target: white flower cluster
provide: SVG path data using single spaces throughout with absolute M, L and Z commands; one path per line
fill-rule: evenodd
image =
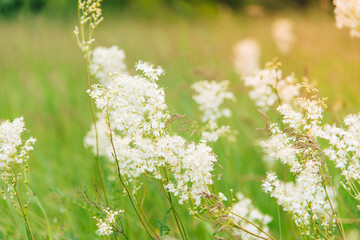
M 293 31 L 293 24 L 291 20 L 283 18 L 284 19 L 279 19 L 273 22 L 272 27 L 272 35 L 278 49 L 280 53 L 285 54 L 289 53 L 289 52 L 293 46 L 296 40 L 296 37 Z
M 249 38 L 241 41 L 236 44 L 234 48 L 234 60 L 233 62 L 235 71 L 242 77 L 246 76 L 251 75 L 257 72 L 260 66 L 259 62 L 260 62 L 261 49 L 258 43 L 255 39 Z
M 205 128 L 202 133 L 202 139 L 208 141 L 217 141 L 219 137 L 230 131 L 230 126 L 218 126 L 217 120 L 222 117 L 227 117 L 227 118 L 231 116 L 231 110 L 228 108 L 221 108 L 221 106 L 225 100 L 235 100 L 233 93 L 228 91 L 229 81 L 224 81 L 220 82 L 203 80 L 195 83 L 191 86 L 197 94 L 192 97 L 199 106 L 200 111 L 203 113 L 202 120 L 206 124 Z
M 352 37 L 360 37 L 360 1 L 358 0 L 334 0 L 333 2 L 335 6 L 335 10 L 334 10 L 336 21 L 336 26 L 341 29 L 345 27 L 350 29 L 350 33 Z
M 285 165 L 289 166 L 291 171 L 295 177 L 295 182 L 285 183 L 281 182 L 274 173 L 269 173 L 263 184 L 263 189 L 273 197 L 277 199 L 278 204 L 282 206 L 284 210 L 289 212 L 302 234 L 312 233 L 316 232 L 316 223 L 321 223 L 320 226 L 328 229 L 332 227 L 336 217 L 329 198 L 334 195 L 324 184 L 326 177 L 323 172 L 323 160 L 320 156 L 320 147 L 316 140 L 325 135 L 321 123 L 323 115 L 323 109 L 325 105 L 322 100 L 313 97 L 312 99 L 301 98 L 297 98 L 292 105 L 285 104 L 278 107 L 277 109 L 282 116 L 282 121 L 285 126 L 283 131 L 275 124 L 270 124 L 270 130 L 272 134 L 269 139 L 261 142 L 268 159 L 279 160 Z M 324 231 L 329 233 L 332 231 Z
M 26 175 L 19 174 L 15 175 L 13 169 L 14 166 L 18 167 L 23 168 L 25 173 L 28 171 L 27 163 L 29 156 L 29 151 L 33 150 L 33 145 L 36 140 L 30 137 L 24 144 L 21 138 L 21 134 L 26 130 L 24 121 L 22 116 L 11 122 L 7 120 L 1 123 L 0 124 L 0 163 L 1 181 L 6 189 L 1 191 L 4 198 L 6 197 L 5 192 L 8 192 L 12 198 L 16 194 L 14 191 L 14 185 L 24 177 L 26 181 Z
M 112 234 L 114 230 L 114 226 L 116 225 L 116 220 L 119 214 L 125 212 L 122 210 L 118 211 L 114 211 L 109 208 L 102 210 L 106 213 L 106 217 L 105 220 L 102 219 L 94 216 L 93 218 L 97 220 L 97 224 L 96 224 L 98 228 L 96 231 L 96 234 L 102 236 L 108 236 Z
M 342 171 L 341 174 L 345 177 L 345 182 L 344 186 L 350 193 L 355 199 L 360 200 L 360 195 L 356 187 L 360 181 L 360 114 L 351 114 L 345 117 L 344 122 L 346 128 L 339 128 L 335 126 L 325 125 L 324 130 L 327 134 L 322 136 L 328 140 L 329 140 L 330 147 L 324 151 L 330 160 L 334 162 L 336 167 Z
M 274 173 L 268 173 L 267 177 L 263 184 L 264 191 L 277 199 L 277 203 L 282 206 L 285 211 L 289 212 L 297 226 L 300 228 L 303 233 L 312 232 L 310 228 L 314 227 L 313 223 L 320 221 L 322 227 L 328 227 L 332 224 L 331 205 L 326 192 L 322 184 L 323 180 L 319 172 L 319 164 L 314 161 L 308 161 L 305 165 L 303 170 L 297 176 L 295 182 L 282 183 Z
M 106 119 L 102 114 L 98 114 L 97 117 L 96 126 L 96 130 L 94 124 L 92 124 L 91 128 L 86 135 L 84 139 L 84 143 L 85 147 L 90 148 L 96 156 L 97 150 L 97 146 L 98 148 L 98 152 L 99 156 L 106 156 L 108 151 L 107 149 L 110 145 L 110 133 L 108 125 L 106 121 Z M 98 147 L 96 143 L 97 142 L 96 138 L 96 136 L 98 139 Z
M 91 59 L 89 67 L 90 73 L 99 81 L 102 86 L 107 87 L 112 83 L 111 78 L 108 73 L 117 73 L 122 76 L 123 74 L 127 75 L 126 66 L 124 62 L 125 58 L 125 54 L 123 50 L 119 49 L 118 46 L 113 46 L 109 48 L 101 47 L 95 48 L 91 53 Z
M 298 96 L 300 93 L 301 84 L 298 83 L 293 73 L 283 79 L 282 75 L 282 71 L 276 67 L 268 64 L 269 66 L 267 68 L 260 70 L 253 75 L 251 75 L 244 77 L 244 84 L 251 89 L 249 93 L 250 98 L 255 102 L 256 106 L 260 107 L 262 110 L 266 111 L 278 101 L 283 104 L 290 103 L 294 97 Z
M 302 170 L 302 166 L 299 160 L 299 156 L 308 155 L 313 153 L 312 149 L 318 146 L 308 144 L 309 139 L 300 134 L 306 134 L 314 139 L 324 136 L 324 132 L 322 129 L 321 122 L 323 115 L 323 109 L 325 105 L 321 100 L 315 99 L 297 98 L 293 103 L 293 105 L 286 104 L 280 105 L 277 109 L 281 115 L 283 124 L 288 127 L 286 131 L 281 131 L 277 124 L 270 124 L 270 130 L 272 134 L 269 139 L 260 141 L 260 144 L 263 148 L 265 153 L 265 160 L 271 164 L 275 160 L 280 160 L 282 163 L 290 166 L 290 171 L 296 173 L 300 172 Z M 295 111 L 294 107 L 297 108 Z
M 249 198 L 245 198 L 241 193 L 237 193 L 237 197 L 239 201 L 233 204 L 231 211 L 230 216 L 238 226 L 250 232 L 262 237 L 267 238 L 267 236 L 257 228 L 254 225 L 254 224 L 264 231 L 268 233 L 269 231 L 268 223 L 272 222 L 272 216 L 262 214 L 252 203 L 252 202 Z M 259 239 L 243 231 L 234 228 L 234 234 L 242 239 L 246 240 Z M 244 220 L 245 217 L 248 221 Z M 242 218 L 238 217 L 241 216 Z
M 204 143 L 195 144 L 187 141 L 182 137 L 175 135 L 169 135 L 164 129 L 170 118 L 165 101 L 165 92 L 155 82 L 164 71 L 160 68 L 153 68 L 152 64 L 139 62 L 135 68 L 143 71 L 144 75 L 135 76 L 112 74 L 112 83 L 108 89 L 95 84 L 89 92 L 90 96 L 94 99 L 97 107 L 101 112 L 103 119 L 99 118 L 101 122 L 99 129 L 104 132 L 99 134 L 100 138 L 108 138 L 109 145 L 104 148 L 109 159 L 115 159 L 119 165 L 120 171 L 128 183 L 136 184 L 139 177 L 143 174 L 150 175 L 164 183 L 166 190 L 179 196 L 181 205 L 184 201 L 192 200 L 196 206 L 200 204 L 201 197 L 204 192 L 209 192 L 209 187 L 212 183 L 212 177 L 211 173 L 216 158 L 211 149 Z M 94 137 L 90 134 L 87 139 L 87 145 L 95 146 Z M 135 191 L 140 186 L 134 186 Z M 105 123 L 108 128 L 105 130 Z

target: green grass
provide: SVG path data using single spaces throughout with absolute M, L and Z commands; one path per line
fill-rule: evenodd
M 275 217 L 270 227 L 274 236 L 279 237 L 276 202 L 260 191 L 260 185 L 266 171 L 260 150 L 255 141 L 264 135 L 255 128 L 262 127 L 263 123 L 254 105 L 247 96 L 247 90 L 232 69 L 232 47 L 237 41 L 250 36 L 258 39 L 262 47 L 262 63 L 268 61 L 277 56 L 282 63 L 285 74 L 294 71 L 300 79 L 306 71 L 311 80 L 316 79 L 320 94 L 328 97 L 329 108 L 334 116 L 359 111 L 360 101 L 360 40 L 350 38 L 347 31 L 335 29 L 333 17 L 322 13 L 312 12 L 300 14 L 286 13 L 295 21 L 298 40 L 292 52 L 287 57 L 278 53 L 272 40 L 270 32 L 271 21 L 275 16 L 256 18 L 236 15 L 223 11 L 213 19 L 205 18 L 186 20 L 171 16 L 161 17 L 149 20 L 124 16 L 104 15 L 105 19 L 95 33 L 96 45 L 110 46 L 118 45 L 126 51 L 129 70 L 139 58 L 163 66 L 167 73 L 159 82 L 165 89 L 167 102 L 171 113 L 187 114 L 193 119 L 199 119 L 199 113 L 192 99 L 191 84 L 201 79 L 218 80 L 229 79 L 238 102 L 230 104 L 233 110 L 233 117 L 227 121 L 238 134 L 236 143 L 228 144 L 224 139 L 213 145 L 221 166 L 215 171 L 222 174 L 222 180 L 215 183 L 219 190 L 228 194 L 230 188 L 241 191 L 248 197 L 264 212 Z M 92 122 L 88 98 L 86 93 L 85 64 L 71 32 L 76 24 L 75 18 L 65 20 L 29 16 L 0 22 L 0 119 L 9 119 L 24 116 L 29 134 L 38 140 L 30 159 L 31 177 L 30 187 L 43 206 L 49 218 L 54 239 L 94 239 L 95 225 L 93 214 L 82 208 L 76 189 L 87 186 L 91 193 L 97 178 L 95 162 L 91 154 L 83 147 L 83 138 Z M 131 239 L 147 239 L 147 235 L 138 222 L 126 196 L 122 195 L 119 183 L 105 186 L 114 192 L 111 201 L 120 209 L 125 209 L 126 232 Z M 10 208 L 4 200 L 0 202 L 0 239 L 25 239 L 25 226 L 19 217 Z M 160 185 L 148 180 L 146 186 L 147 201 L 143 207 L 155 227 L 157 219 L 162 220 L 169 207 L 162 195 Z M 211 225 L 191 218 L 184 207 L 177 206 L 190 239 L 211 239 Z M 42 213 L 36 201 L 32 200 L 29 217 L 36 239 L 46 239 L 47 233 Z M 283 239 L 295 239 L 295 230 L 286 214 L 282 214 Z M 177 236 L 174 219 L 170 216 L 171 236 Z M 102 161 L 106 177 L 112 176 L 109 165 Z M 334 105 L 342 105 L 341 109 L 334 112 Z M 348 211 L 356 212 L 355 206 Z M 345 201 L 352 203 L 344 196 Z

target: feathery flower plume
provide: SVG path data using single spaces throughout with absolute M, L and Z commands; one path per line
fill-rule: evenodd
M 108 236 L 112 234 L 117 228 L 116 218 L 117 219 L 119 215 L 119 214 L 125 212 L 122 210 L 118 211 L 114 211 L 109 208 L 103 210 L 106 215 L 106 217 L 104 220 L 95 216 L 93 217 L 96 221 L 97 219 L 97 224 L 96 224 L 98 228 L 96 231 L 96 234 L 102 236 Z
M 238 199 L 238 202 L 234 203 L 231 209 L 230 217 L 233 218 L 234 222 L 239 226 L 244 229 L 250 232 L 262 237 L 267 238 L 267 235 L 261 231 L 253 225 L 255 224 L 259 227 L 265 232 L 269 233 L 269 229 L 268 225 L 272 220 L 272 216 L 262 214 L 252 203 L 252 202 L 249 198 L 245 198 L 242 193 L 238 192 L 236 195 Z M 247 232 L 234 228 L 233 230 L 235 236 L 239 236 L 242 239 L 251 240 L 255 239 L 259 239 L 259 238 L 249 234 Z M 246 220 L 245 222 L 244 217 Z
M 154 68 L 152 64 L 140 62 L 135 67 L 144 73 L 136 76 L 112 74 L 112 83 L 108 89 L 98 85 L 93 85 L 89 92 L 101 114 L 105 116 L 108 127 L 106 134 L 110 136 L 109 140 L 112 146 L 106 147 L 108 159 L 115 157 L 121 174 L 129 184 L 133 184 L 134 192 L 139 188 L 138 179 L 142 174 L 150 175 L 162 182 L 167 191 L 179 197 L 179 204 L 190 201 L 198 207 L 203 192 L 209 192 L 209 185 L 213 184 L 211 172 L 216 158 L 211 149 L 204 143 L 194 144 L 175 134 L 171 135 L 166 132 L 166 124 L 170 118 L 165 101 L 165 92 L 155 82 L 164 72 L 161 67 Z
M 28 220 L 29 197 L 30 193 L 29 189 L 30 171 L 28 162 L 29 156 L 29 152 L 34 149 L 32 145 L 37 141 L 31 137 L 24 142 L 22 141 L 21 136 L 26 129 L 23 117 L 20 117 L 11 122 L 7 120 L 0 123 L 0 170 L 1 194 L 4 199 L 9 199 L 17 212 L 25 221 L 31 239 L 34 239 Z
M 360 37 L 360 1 L 358 0 L 334 0 L 333 2 L 335 6 L 334 13 L 335 13 L 336 23 L 336 27 L 340 29 L 344 28 L 350 28 L 350 35 L 353 37 Z
M 127 68 L 124 62 L 125 58 L 125 54 L 123 50 L 119 49 L 118 46 L 113 46 L 109 48 L 101 47 L 95 48 L 91 53 L 91 58 L 89 68 L 91 74 L 99 81 L 102 86 L 107 87 L 112 83 L 109 73 L 116 73 L 120 75 L 123 74 L 127 74 Z
M 221 108 L 221 106 L 225 100 L 235 100 L 233 93 L 228 91 L 229 81 L 224 81 L 220 82 L 203 80 L 195 83 L 190 87 L 197 93 L 192 97 L 198 105 L 200 110 L 203 114 L 202 121 L 205 125 L 202 134 L 202 139 L 209 141 L 217 141 L 220 136 L 230 132 L 230 126 L 219 126 L 217 122 L 219 118 L 224 117 L 229 118 L 231 115 L 231 110 L 228 108 Z
M 234 60 L 233 62 L 235 71 L 242 77 L 254 74 L 259 69 L 260 63 L 261 48 L 256 40 L 251 38 L 249 38 L 241 41 L 236 44 L 234 48 Z
M 290 103 L 294 98 L 300 94 L 301 84 L 298 83 L 293 73 L 283 79 L 282 72 L 279 68 L 279 63 L 274 62 L 270 62 L 266 64 L 266 68 L 258 71 L 253 75 L 244 77 L 244 84 L 250 88 L 249 97 L 255 102 L 256 106 L 266 111 L 277 102 L 283 104 Z
M 296 37 L 293 31 L 293 24 L 291 20 L 287 19 L 283 18 L 285 19 L 279 19 L 273 22 L 272 27 L 272 36 L 280 53 L 285 54 L 289 53 L 294 44 L 296 40 Z

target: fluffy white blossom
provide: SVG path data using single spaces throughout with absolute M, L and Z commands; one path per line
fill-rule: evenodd
M 230 117 L 231 113 L 230 109 L 226 108 L 219 107 L 224 103 L 225 100 L 234 100 L 234 96 L 233 93 L 228 91 L 229 81 L 215 82 L 217 81 L 209 81 L 203 80 L 205 81 L 200 81 L 193 84 L 192 87 L 197 94 L 192 97 L 199 106 L 200 111 L 203 113 L 202 120 L 204 122 L 211 120 L 215 121 L 219 118 L 223 116 Z
M 154 68 L 152 64 L 140 62 L 135 66 L 145 74 L 133 76 L 112 74 L 112 83 L 108 89 L 95 84 L 89 92 L 90 96 L 95 99 L 96 105 L 106 119 L 99 119 L 100 130 L 106 132 L 99 134 L 100 138 L 109 138 L 111 133 L 111 141 L 103 141 L 112 143 L 115 151 L 109 146 L 100 149 L 105 151 L 109 159 L 115 159 L 119 165 L 120 172 L 127 182 L 133 184 L 134 191 L 138 190 L 137 180 L 143 174 L 150 175 L 164 183 L 166 189 L 170 192 L 179 197 L 179 204 L 189 201 L 193 202 L 197 207 L 200 203 L 203 193 L 209 193 L 209 187 L 212 183 L 212 172 L 216 156 L 212 153 L 212 149 L 203 142 L 197 144 L 186 140 L 181 136 L 168 134 L 165 129 L 167 122 L 170 118 L 165 101 L 165 92 L 155 82 L 163 72 L 162 67 Z M 94 136 L 89 133 L 86 141 L 90 147 L 94 145 Z
M 298 96 L 300 92 L 301 85 L 297 81 L 293 73 L 285 78 L 282 77 L 282 71 L 272 66 L 263 69 L 258 71 L 253 75 L 244 77 L 244 84 L 250 88 L 249 96 L 255 103 L 258 107 L 266 111 L 278 101 L 282 103 L 290 103 L 294 97 Z
M 92 217 L 97 220 L 97 224 L 96 224 L 98 229 L 96 230 L 96 234 L 102 236 L 107 236 L 111 235 L 114 231 L 114 226 L 116 226 L 116 220 L 119 214 L 125 211 L 119 210 L 121 211 L 119 211 L 113 211 L 108 208 L 103 210 L 106 215 L 106 217 L 107 218 L 103 219 L 96 217 Z
M 310 228 L 312 223 L 318 220 L 322 221 L 322 226 L 327 226 L 332 223 L 329 218 L 329 214 L 331 211 L 331 206 L 324 187 L 322 183 L 323 180 L 319 171 L 319 164 L 315 161 L 309 161 L 304 165 L 304 169 L 296 176 L 295 182 L 282 183 L 274 173 L 269 173 L 266 180 L 264 181 L 263 186 L 264 191 L 268 193 L 273 197 L 277 199 L 277 203 L 282 206 L 284 210 L 289 212 L 296 224 L 303 227 Z
M 260 61 L 261 49 L 258 43 L 255 39 L 249 38 L 248 38 L 237 43 L 234 48 L 234 60 L 233 62 L 235 71 L 242 77 L 254 74 L 259 69 L 260 65 Z
M 147 62 L 139 61 L 136 65 L 136 70 L 141 70 L 144 74 L 147 77 L 154 81 L 157 80 L 159 76 L 164 74 L 165 72 L 161 66 L 159 66 L 156 68 L 154 68 L 154 65 Z
M 95 155 L 97 150 L 97 145 L 96 135 L 97 132 L 98 143 L 98 152 L 99 156 L 104 156 L 107 154 L 107 150 L 110 146 L 109 133 L 110 133 L 109 128 L 106 121 L 106 118 L 100 114 L 98 114 L 97 118 L 96 127 L 97 131 L 96 133 L 95 127 L 95 126 L 96 125 L 92 124 L 91 128 L 84 138 L 84 143 L 85 147 L 91 148 L 91 149 Z
M 31 137 L 23 143 L 21 136 L 26 129 L 23 117 L 14 119 L 12 123 L 8 120 L 7 120 L 0 123 L 0 166 L 1 182 L 5 189 L 2 190 L 3 197 L 6 198 L 5 192 L 9 193 L 11 197 L 15 195 L 14 188 L 16 183 L 22 184 L 21 182 L 25 178 L 28 182 L 27 176 L 29 169 L 27 161 L 28 161 L 30 151 L 34 149 L 32 145 L 37 141 Z M 16 167 L 18 172 L 19 168 L 25 173 L 15 175 L 13 167 Z
M 349 114 L 344 119 L 344 128 L 329 125 L 325 125 L 323 131 L 324 133 L 321 137 L 328 140 L 330 147 L 324 151 L 331 161 L 335 162 L 335 167 L 341 169 L 341 174 L 344 178 L 344 185 L 345 187 L 355 199 L 360 200 L 360 196 L 356 187 L 360 181 L 360 114 Z
M 278 19 L 272 23 L 272 36 L 280 53 L 281 53 L 285 54 L 289 52 L 293 46 L 296 40 L 296 37 L 293 30 L 293 24 L 291 20 L 283 18 L 284 19 Z
M 358 0 L 334 0 L 333 2 L 335 6 L 335 10 L 334 10 L 336 21 L 336 26 L 341 29 L 342 28 L 350 28 L 350 33 L 352 37 L 360 37 L 360 1 Z
M 91 59 L 89 67 L 90 73 L 95 76 L 96 79 L 105 87 L 109 87 L 112 81 L 108 73 L 116 73 L 120 75 L 127 74 L 127 68 L 124 62 L 125 58 L 125 54 L 123 50 L 119 49 L 118 46 L 113 46 L 109 48 L 102 47 L 98 47 L 93 50 L 91 55 Z
M 226 100 L 235 100 L 233 93 L 228 90 L 229 81 L 216 82 L 216 81 L 205 81 L 200 81 L 193 84 L 192 87 L 196 93 L 193 97 L 195 101 L 199 106 L 200 111 L 203 113 L 202 118 L 202 122 L 205 123 L 204 128 L 202 132 L 202 139 L 208 141 L 217 141 L 219 137 L 225 134 L 230 132 L 230 126 L 219 126 L 218 119 L 222 117 L 227 117 L 227 118 L 231 116 L 231 111 L 229 108 L 225 108 L 221 106 Z
M 237 225 L 250 232 L 262 237 L 267 238 L 267 236 L 253 225 L 254 224 L 264 231 L 268 233 L 269 231 L 268 223 L 272 222 L 272 216 L 262 214 L 252 203 L 252 202 L 249 198 L 245 198 L 241 193 L 237 193 L 238 202 L 234 203 L 231 209 L 230 217 L 232 218 Z M 234 228 L 234 234 L 238 236 L 242 239 L 248 240 L 259 239 L 243 231 L 238 230 Z M 245 217 L 248 221 L 244 220 Z

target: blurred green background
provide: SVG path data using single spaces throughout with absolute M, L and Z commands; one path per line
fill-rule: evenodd
M 228 195 L 230 188 L 245 193 L 262 212 L 273 216 L 274 220 L 270 225 L 273 236 L 280 237 L 276 203 L 259 189 L 267 169 L 262 162 L 261 150 L 255 142 L 265 134 L 255 129 L 264 125 L 242 82 L 232 68 L 233 47 L 238 41 L 248 37 L 257 38 L 262 48 L 262 65 L 276 57 L 282 62 L 285 75 L 295 72 L 299 79 L 306 74 L 316 84 L 321 96 L 327 96 L 330 114 L 326 117 L 331 121 L 339 121 L 344 114 L 359 111 L 360 101 L 360 44 L 358 39 L 351 39 L 347 30 L 336 30 L 330 1 L 296 1 L 282 0 L 248 1 L 225 0 L 221 1 L 135 0 L 104 0 L 104 21 L 95 32 L 95 46 L 107 46 L 116 45 L 125 50 L 127 57 L 126 62 L 130 71 L 137 60 L 142 59 L 164 67 L 167 74 L 158 81 L 165 89 L 167 102 L 171 113 L 187 114 L 194 120 L 200 120 L 200 114 L 192 98 L 191 84 L 200 80 L 229 80 L 238 102 L 229 104 L 233 111 L 232 119 L 225 121 L 238 133 L 237 142 L 229 144 L 225 139 L 213 145 L 220 161 L 215 174 L 221 174 L 223 178 L 215 183 L 218 189 Z M 11 0 L 0 0 L 0 119 L 9 119 L 24 116 L 29 134 L 38 140 L 30 159 L 31 175 L 30 186 L 42 205 L 49 219 L 54 239 L 95 239 L 95 222 L 92 218 L 94 213 L 82 208 L 83 204 L 75 192 L 86 185 L 93 196 L 93 184 L 98 181 L 93 156 L 83 147 L 83 139 L 92 121 L 86 89 L 85 64 L 72 32 L 77 22 L 77 1 Z M 108 182 L 107 187 L 113 193 L 111 201 L 118 209 L 125 209 L 126 232 L 131 239 L 147 239 L 146 234 L 139 225 L 127 199 L 122 195 L 119 185 L 111 181 L 112 167 L 103 159 L 102 164 Z M 289 54 L 283 55 L 278 52 L 271 37 L 271 22 L 280 17 L 287 17 L 293 21 L 297 42 Z M 23 222 L 4 201 L 0 202 L 0 239 L 25 239 L 25 228 Z M 161 194 L 161 187 L 148 180 L 145 193 L 150 200 L 146 201 L 144 207 L 155 227 L 157 219 L 162 219 L 169 207 Z M 211 225 L 191 218 L 185 208 L 178 206 L 190 239 L 210 239 L 213 232 Z M 33 198 L 29 217 L 37 239 L 47 239 L 43 212 Z M 281 213 L 283 239 L 295 239 L 296 232 L 287 214 Z M 355 218 L 360 216 L 355 205 L 346 195 L 341 195 L 345 206 L 342 210 L 345 217 Z M 178 236 L 170 217 L 171 236 Z M 345 229 L 350 230 L 355 226 L 349 225 Z

